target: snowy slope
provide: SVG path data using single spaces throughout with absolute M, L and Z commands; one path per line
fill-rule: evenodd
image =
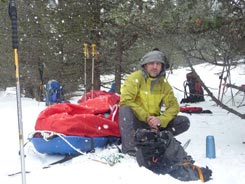
M 207 101 L 190 105 L 200 106 L 213 112 L 213 114 L 184 114 L 190 118 L 191 126 L 187 132 L 176 138 L 183 143 L 190 138 L 191 142 L 186 151 L 191 155 L 199 166 L 207 166 L 213 170 L 213 179 L 207 183 L 212 184 L 240 184 L 244 183 L 245 173 L 245 136 L 244 132 L 245 128 L 245 120 L 238 117 L 216 106 L 214 102 L 208 97 L 204 97 Z M 146 169 L 138 166 L 135 158 L 125 155 L 121 162 L 111 166 L 93 160 L 101 160 L 117 155 L 117 149 L 107 149 L 103 150 L 97 149 L 95 153 L 90 153 L 86 155 L 75 158 L 67 163 L 56 165 L 48 169 L 42 169 L 42 167 L 63 157 L 60 156 L 52 156 L 38 153 L 30 142 L 25 147 L 26 160 L 25 161 L 26 169 L 32 173 L 26 174 L 26 183 L 32 183 L 39 184 L 55 182 L 60 184 L 71 183 L 98 183 L 131 184 L 135 182 L 142 184 L 150 183 L 159 184 L 177 184 L 183 183 L 167 175 L 157 175 Z M 9 177 L 8 174 L 18 171 L 20 171 L 20 161 L 18 153 L 19 148 L 18 135 L 18 126 L 16 104 L 16 96 L 13 88 L 8 88 L 8 90 L 0 93 L 0 103 L 1 121 L 2 127 L 0 131 L 0 144 L 2 144 L 0 162 L 0 183 L 7 184 L 17 184 L 21 183 L 21 175 Z M 24 137 L 26 141 L 29 134 L 34 131 L 34 127 L 37 116 L 42 110 L 46 108 L 44 104 L 28 98 L 22 98 L 22 109 L 24 132 Z M 216 97 L 218 93 L 219 81 L 219 73 L 223 69 L 220 67 L 216 67 L 206 64 L 194 66 L 202 79 L 211 90 Z M 174 88 L 177 97 L 179 101 L 183 98 L 183 83 L 185 76 L 189 69 L 183 68 L 172 71 L 174 72 L 167 78 Z M 212 135 L 215 137 L 216 149 L 216 159 L 207 159 L 205 155 L 206 135 Z M 238 86 L 244 83 L 245 66 L 232 70 L 231 83 Z M 242 102 L 245 94 L 241 93 L 236 94 L 237 90 L 232 90 L 235 95 L 235 105 L 231 107 L 237 109 L 236 105 Z M 224 96 L 224 102 L 230 103 L 231 90 L 227 90 Z M 245 113 L 245 105 L 238 109 L 241 113 Z M 190 183 L 202 183 L 201 181 L 189 182 Z M 76 103 L 76 98 L 71 102 Z

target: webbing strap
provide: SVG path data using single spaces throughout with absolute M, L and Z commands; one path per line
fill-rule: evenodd
M 197 166 L 192 164 L 193 163 L 188 162 L 184 162 L 183 165 L 188 166 L 186 165 L 191 165 L 193 170 L 196 169 L 198 173 L 199 177 L 202 182 L 206 182 L 204 180 L 204 178 L 201 168 Z
M 95 150 L 94 144 L 94 140 L 95 139 L 91 138 L 91 151 L 89 152 L 94 152 Z
M 199 176 L 199 177 L 202 182 L 206 182 L 204 180 L 204 178 L 201 168 L 195 165 L 192 166 L 195 167 L 197 169 Z

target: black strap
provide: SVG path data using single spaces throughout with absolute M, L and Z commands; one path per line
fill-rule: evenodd
M 91 151 L 88 152 L 95 152 L 94 141 L 93 137 L 92 139 L 91 137 L 91 148 L 90 146 L 91 150 Z
M 8 176 L 14 176 L 19 174 L 23 174 L 22 173 L 20 170 L 19 172 L 8 174 Z M 26 174 L 30 173 L 30 171 L 25 171 Z
M 54 162 L 49 164 L 49 165 L 43 167 L 43 169 L 46 169 L 54 165 L 63 163 L 68 161 L 78 156 L 83 155 L 81 154 L 78 154 L 74 155 L 65 155 L 65 157 L 60 160 Z
M 207 113 L 212 114 L 212 111 L 208 110 L 204 110 L 200 113 Z
M 42 169 L 47 169 L 54 165 L 63 163 L 68 161 L 78 156 L 83 155 L 81 154 L 77 154 L 75 155 L 65 155 L 65 157 L 59 160 L 49 164 L 46 166 L 42 167 Z M 22 173 L 20 170 L 19 172 L 15 172 L 15 173 L 8 174 L 8 176 L 14 176 Z M 31 173 L 31 171 L 27 171 L 24 173 Z
M 184 81 L 183 85 L 184 89 L 184 98 L 187 98 L 188 97 L 187 90 L 188 89 L 186 89 L 188 84 L 187 83 L 189 82 L 185 81 Z
M 116 147 L 119 153 L 122 153 L 122 151 L 119 147 L 118 145 L 122 144 L 121 143 L 121 138 L 117 137 L 119 138 L 111 137 L 109 135 L 107 145 L 112 146 L 112 145 Z

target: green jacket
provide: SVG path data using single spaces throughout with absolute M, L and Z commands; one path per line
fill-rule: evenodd
M 151 78 L 147 76 L 143 70 L 139 70 L 134 72 L 126 78 L 121 88 L 120 104 L 121 106 L 125 105 L 131 107 L 135 114 L 138 119 L 145 122 L 147 121 L 148 116 L 152 115 L 160 117 L 161 123 L 161 127 L 166 127 L 171 120 L 178 114 L 179 110 L 179 105 L 175 96 L 172 88 L 163 75 L 161 75 L 157 78 Z M 164 112 L 161 113 L 162 108 L 164 103 L 165 107 Z

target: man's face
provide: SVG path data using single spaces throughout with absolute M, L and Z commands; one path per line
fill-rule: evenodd
M 162 70 L 162 63 L 158 62 L 150 62 L 152 63 L 148 63 L 144 65 L 144 67 L 146 71 L 149 75 L 149 76 L 153 77 L 157 77 L 160 73 Z

